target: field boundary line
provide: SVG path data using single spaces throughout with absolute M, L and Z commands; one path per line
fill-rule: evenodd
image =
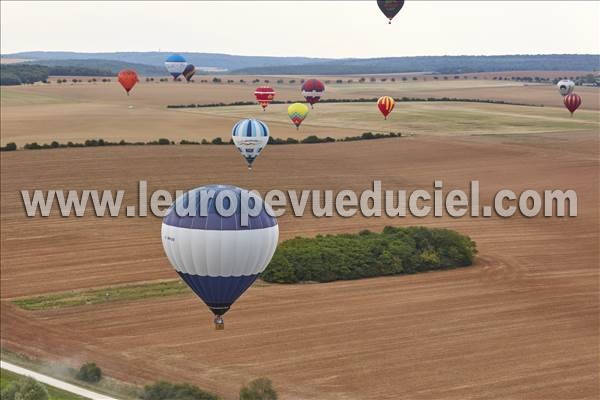
M 119 400 L 119 399 L 88 390 L 80 387 L 43 374 L 29 370 L 11 363 L 0 360 L 0 368 L 7 370 L 16 374 L 33 378 L 40 382 L 68 392 L 94 400 Z

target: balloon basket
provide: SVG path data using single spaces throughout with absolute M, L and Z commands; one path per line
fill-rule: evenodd
M 214 318 L 215 330 L 224 330 L 224 321 L 222 317 L 220 316 L 218 316 Z

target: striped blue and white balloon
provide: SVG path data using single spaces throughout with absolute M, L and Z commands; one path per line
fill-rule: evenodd
M 188 64 L 185 58 L 178 54 L 173 54 L 167 58 L 164 64 L 167 70 L 173 77 L 175 79 L 181 75 L 184 71 Z
M 185 283 L 199 296 L 215 315 L 216 328 L 222 328 L 223 324 L 222 317 L 268 265 L 277 247 L 279 231 L 277 221 L 268 205 L 257 195 L 235 186 L 221 185 L 210 185 L 191 190 L 178 198 L 172 205 L 162 223 L 162 241 L 165 252 L 171 264 Z
M 235 145 L 245 159 L 250 170 L 252 168 L 252 164 L 266 146 L 269 139 L 269 130 L 267 125 L 262 121 L 255 119 L 244 119 L 237 122 L 232 129 L 232 139 Z

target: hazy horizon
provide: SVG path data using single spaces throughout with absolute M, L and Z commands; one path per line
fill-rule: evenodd
M 254 56 L 345 58 L 399 57 L 422 56 L 549 54 L 600 54 L 600 1 L 478 1 L 461 1 L 451 2 L 407 0 L 403 9 L 389 26 L 374 1 L 334 2 L 330 1 L 216 2 L 1 2 L 1 54 L 32 51 L 113 52 L 145 52 L 149 51 L 213 53 Z M 40 25 L 49 27 L 40 33 Z

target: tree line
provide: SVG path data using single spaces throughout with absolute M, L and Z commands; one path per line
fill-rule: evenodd
M 40 144 L 36 142 L 26 143 L 23 147 L 24 150 L 36 150 L 66 148 L 97 147 L 109 146 L 156 145 L 175 145 L 176 142 L 166 138 L 158 138 L 160 139 L 144 142 L 142 141 L 132 142 L 121 140 L 117 142 L 100 139 L 89 139 L 82 143 L 69 141 L 65 144 L 57 141 L 53 141 L 49 143 Z M 309 144 L 322 143 L 341 142 L 402 137 L 403 133 L 399 132 L 381 133 L 365 132 L 359 136 L 350 136 L 336 139 L 328 136 L 323 138 L 315 135 L 311 135 L 301 139 L 289 138 L 285 139 L 269 137 L 268 144 L 274 145 L 297 144 Z M 195 141 L 183 139 L 178 142 L 179 145 L 233 145 L 233 139 L 225 140 L 218 137 L 211 140 L 203 139 L 200 141 Z M 0 151 L 16 151 L 18 147 L 15 142 L 11 142 L 0 148 Z
M 469 237 L 447 229 L 433 229 L 422 227 L 395 227 L 387 226 L 380 234 L 365 230 L 357 234 L 319 235 L 314 238 L 306 238 L 298 237 L 284 242 L 279 245 L 269 265 L 261 275 L 262 280 L 277 283 L 291 283 L 312 281 L 319 282 L 326 282 L 392 275 L 405 274 L 462 267 L 471 265 L 477 252 L 475 243 Z
M 72 66 L 49 66 L 30 64 L 0 64 L 0 85 L 14 85 L 29 84 L 37 82 L 48 82 L 49 75 L 56 76 L 111 76 L 114 74 L 109 70 Z

